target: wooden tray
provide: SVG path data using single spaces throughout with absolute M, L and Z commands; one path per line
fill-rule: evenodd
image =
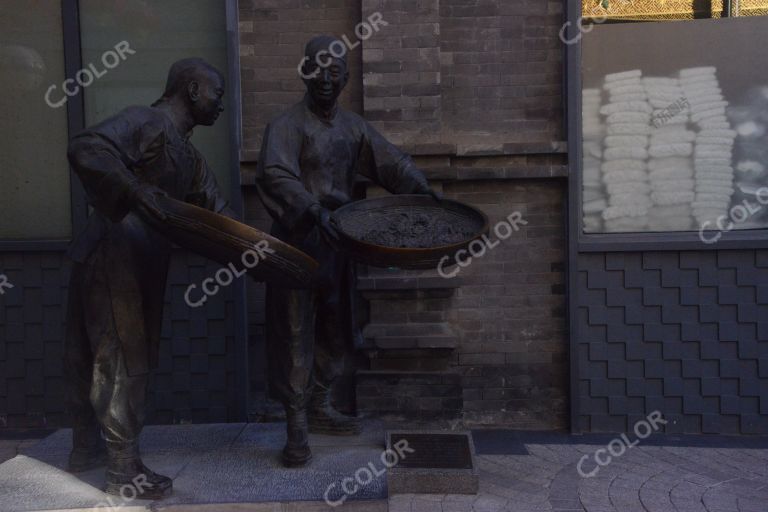
M 266 233 L 224 216 L 193 205 L 166 197 L 158 197 L 158 203 L 168 218 L 164 221 L 152 218 L 146 219 L 152 226 L 178 245 L 226 266 L 232 265 L 239 271 L 247 270 L 248 275 L 256 280 L 296 288 L 306 288 L 313 284 L 318 264 L 314 259 L 292 246 Z M 252 267 L 254 258 L 246 259 L 251 268 L 243 263 L 243 254 L 250 250 L 259 254 L 258 263 Z

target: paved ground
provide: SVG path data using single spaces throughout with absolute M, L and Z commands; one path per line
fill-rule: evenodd
M 612 436 L 569 436 L 565 434 L 503 431 L 474 431 L 481 490 L 477 496 L 445 495 L 394 495 L 387 503 L 385 482 L 377 482 L 358 496 L 338 509 L 343 512 L 525 512 L 533 511 L 646 512 L 768 512 L 768 439 L 685 436 L 649 438 L 628 449 Z M 277 461 L 277 452 L 282 443 L 281 424 L 253 425 L 209 425 L 148 428 L 144 448 L 148 462 L 176 477 L 176 495 L 170 500 L 152 504 L 136 501 L 105 509 L 111 512 L 243 512 L 317 512 L 331 510 L 317 496 L 330 483 L 379 457 L 381 425 L 368 425 L 362 438 L 313 438 L 316 456 L 313 466 L 304 470 L 283 470 Z M 61 431 L 0 466 L 0 512 L 61 509 L 98 510 L 90 508 L 106 497 L 98 489 L 100 472 L 76 478 L 61 470 L 66 451 L 66 431 Z M 190 505 L 201 500 L 227 505 Z M 596 452 L 600 461 L 607 464 L 599 467 L 595 462 Z M 615 456 L 606 451 L 609 442 Z M 250 501 L 267 501 L 259 504 L 244 504 Z
M 342 479 L 353 475 L 357 469 L 379 459 L 383 450 L 383 432 L 378 423 L 368 423 L 360 437 L 311 436 L 314 458 L 309 467 L 298 469 L 283 468 L 279 455 L 285 442 L 285 425 L 277 423 L 263 424 L 231 424 L 156 426 L 144 428 L 141 441 L 144 462 L 151 468 L 174 479 L 174 494 L 155 507 L 186 504 L 315 501 L 323 501 L 330 486 L 329 499 L 338 499 Z M 109 497 L 100 490 L 104 487 L 104 468 L 73 475 L 65 471 L 71 444 L 71 430 L 65 429 L 55 433 L 0 465 L 0 512 L 20 512 L 44 510 L 78 509 L 115 504 L 123 512 L 133 511 L 131 507 L 142 509 L 151 504 L 141 500 L 124 500 Z M 349 500 L 386 500 L 386 480 L 381 476 L 362 488 Z M 135 491 L 128 489 L 126 495 L 133 498 Z
M 480 492 L 477 496 L 442 495 L 398 495 L 389 497 L 389 512 L 527 512 L 531 511 L 648 512 L 768 512 L 768 439 L 700 437 L 667 437 L 642 441 L 601 468 L 595 463 L 594 454 L 613 440 L 612 436 L 586 436 L 582 438 L 557 434 L 517 433 L 498 433 L 497 439 L 483 441 L 482 434 L 476 435 L 479 454 Z M 576 466 L 584 455 L 588 455 L 581 467 L 584 474 L 591 474 L 596 467 L 600 469 L 591 477 L 581 477 Z M 622 452 L 617 441 L 612 446 L 614 453 Z M 507 451 L 506 455 L 487 454 L 488 451 Z M 600 452 L 599 460 L 606 463 L 605 452 Z

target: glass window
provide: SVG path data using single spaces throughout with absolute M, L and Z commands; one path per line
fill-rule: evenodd
M 749 17 L 722 20 L 701 20 L 667 23 L 598 24 L 582 38 L 583 190 L 583 226 L 586 233 L 700 231 L 703 241 L 719 236 L 715 232 L 768 227 L 768 68 L 761 65 L 768 42 L 765 19 Z
M 168 71 L 174 61 L 188 57 L 202 57 L 227 76 L 226 29 L 225 3 L 220 0 L 165 0 L 161 2 L 142 0 L 80 0 L 80 9 L 83 65 L 87 68 L 93 65 L 96 75 L 102 75 L 84 90 L 86 124 L 94 124 L 130 105 L 149 105 L 159 98 L 163 92 Z M 197 127 L 192 138 L 194 145 L 204 156 L 215 173 L 223 195 L 230 197 L 231 171 L 229 152 L 229 116 L 237 104 L 234 98 L 225 97 L 226 110 L 213 127 Z M 103 56 L 120 45 L 129 49 L 123 51 L 121 60 L 111 70 L 112 60 Z
M 59 104 L 61 87 L 65 77 L 61 6 L 59 0 L 4 0 L 0 14 L 0 83 L 4 85 L 0 100 L 0 207 L 0 239 L 30 240 L 41 239 L 66 239 L 71 237 L 70 179 L 66 156 L 67 136 L 67 110 L 65 104 Z M 46 102 L 46 93 L 51 87 L 59 95 L 51 94 Z

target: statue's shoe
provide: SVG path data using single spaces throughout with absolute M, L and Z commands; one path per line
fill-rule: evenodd
M 301 467 L 307 465 L 313 457 L 309 445 L 307 419 L 306 410 L 299 408 L 286 408 L 286 419 L 287 435 L 286 444 L 282 452 L 282 456 L 283 464 L 287 467 Z
M 309 432 L 314 434 L 337 435 L 341 436 L 346 435 L 359 435 L 361 431 L 361 426 L 358 418 L 341 414 L 327 404 L 325 407 L 317 409 L 310 409 L 308 416 Z
M 99 427 L 93 423 L 73 428 L 73 436 L 72 440 L 73 448 L 69 455 L 68 466 L 68 471 L 75 473 L 83 472 L 104 466 L 107 462 L 107 453 L 105 440 L 101 436 Z
M 74 473 L 79 473 L 105 466 L 107 463 L 107 455 L 105 446 L 103 444 L 97 447 L 89 449 L 82 448 L 71 450 L 68 463 L 68 471 Z
M 312 460 L 312 455 L 311 450 L 308 444 L 301 446 L 294 446 L 286 445 L 282 452 L 282 460 L 285 467 L 294 468 L 306 466 Z
M 172 479 L 154 472 L 145 466 L 140 459 L 110 461 L 106 476 L 106 482 L 105 493 L 120 496 L 125 499 L 157 500 L 165 498 L 172 494 Z
M 331 404 L 330 399 L 330 386 L 324 386 L 316 383 L 309 402 L 307 415 L 309 432 L 317 434 L 336 435 L 356 435 L 360 434 L 361 428 L 358 418 L 342 414 L 335 410 Z

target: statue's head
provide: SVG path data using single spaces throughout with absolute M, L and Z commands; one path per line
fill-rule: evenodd
M 349 78 L 349 74 L 347 66 L 347 57 L 348 49 L 342 41 L 332 36 L 316 36 L 308 42 L 305 48 L 305 61 L 302 69 L 304 82 L 307 88 L 308 93 L 314 102 L 324 108 L 329 108 L 335 105 Z
M 222 73 L 202 59 L 198 58 L 188 58 L 177 61 L 171 66 L 163 95 L 155 104 L 173 99 L 181 102 L 188 110 L 196 125 L 212 126 L 224 110 L 223 97 L 225 90 L 225 82 Z

